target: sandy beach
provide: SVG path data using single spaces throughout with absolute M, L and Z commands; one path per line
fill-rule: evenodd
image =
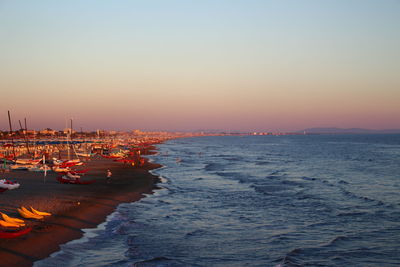
M 33 229 L 29 234 L 13 239 L 0 239 L 0 266 L 30 266 L 36 261 L 47 257 L 52 253 L 59 250 L 59 245 L 81 237 L 83 233 L 81 229 L 88 228 L 93 228 L 105 221 L 106 217 L 114 211 L 118 204 L 136 201 L 142 197 L 144 193 L 151 193 L 159 179 L 148 171 L 160 167 L 160 165 L 147 162 L 142 167 L 135 167 L 96 155 L 82 167 L 91 169 L 81 180 L 89 180 L 96 179 L 95 183 L 88 185 L 60 184 L 56 179 L 57 174 L 53 172 L 48 172 L 45 182 L 43 173 L 24 171 L 17 171 L 1 174 L 0 178 L 18 181 L 21 185 L 19 189 L 9 190 L 0 194 L 0 211 L 14 217 L 20 218 L 16 208 L 23 206 L 27 207 L 31 206 L 38 210 L 52 213 L 53 215 L 44 219 L 43 221 L 25 220 Z M 110 169 L 113 174 L 111 183 L 106 182 L 106 169 Z M 148 154 L 153 152 L 145 150 L 142 154 Z

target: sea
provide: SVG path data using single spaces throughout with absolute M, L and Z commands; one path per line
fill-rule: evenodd
M 150 156 L 152 161 L 162 164 L 162 168 L 152 171 L 162 178 L 153 194 L 149 194 L 137 202 L 120 204 L 114 213 L 108 216 L 107 220 L 95 229 L 85 229 L 85 235 L 80 239 L 62 245 L 60 251 L 43 260 L 36 262 L 34 266 L 277 266 L 400 266 L 400 135 L 284 135 L 280 136 L 211 136 L 170 140 L 158 146 L 158 155 Z

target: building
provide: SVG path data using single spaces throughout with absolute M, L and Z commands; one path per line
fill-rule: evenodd
M 49 128 L 45 128 L 47 129 L 44 129 L 38 132 L 41 134 L 44 135 L 55 135 L 57 131 L 53 130 Z
M 63 131 L 64 134 L 75 134 L 76 132 L 76 131 L 70 128 L 65 128 Z

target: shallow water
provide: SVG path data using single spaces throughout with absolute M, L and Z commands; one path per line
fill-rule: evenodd
M 166 167 L 153 171 L 163 177 L 161 189 L 138 202 L 123 204 L 97 229 L 87 230 L 84 238 L 63 245 L 61 251 L 44 260 L 36 262 L 35 266 L 259 266 L 398 266 L 400 262 L 400 135 L 307 135 L 297 136 L 204 137 L 172 140 L 159 146 L 160 154 L 151 158 Z

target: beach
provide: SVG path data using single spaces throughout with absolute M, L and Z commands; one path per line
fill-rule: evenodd
M 17 211 L 20 206 L 30 207 L 31 206 L 38 210 L 53 213 L 42 221 L 36 221 L 28 219 L 24 219 L 28 225 L 33 227 L 31 232 L 23 236 L 13 239 L 0 239 L 0 266 L 31 266 L 36 261 L 42 259 L 59 250 L 60 245 L 72 240 L 80 238 L 83 234 L 82 229 L 96 227 L 105 220 L 108 215 L 112 213 L 119 204 L 136 201 L 140 199 L 146 193 L 151 193 L 159 178 L 148 171 L 160 167 L 160 165 L 146 161 L 144 165 L 137 167 L 108 159 L 97 155 L 90 160 L 86 162 L 84 167 L 91 170 L 81 179 L 85 181 L 96 179 L 95 183 L 88 185 L 61 184 L 56 180 L 57 174 L 53 172 L 48 172 L 45 178 L 43 172 L 16 171 L 0 174 L 0 178 L 18 182 L 22 185 L 18 189 L 10 190 L 0 194 L 0 211 L 12 217 L 21 218 Z M 106 172 L 109 168 L 112 173 L 111 183 L 106 183 Z M 153 153 L 147 149 L 142 151 L 142 155 Z

